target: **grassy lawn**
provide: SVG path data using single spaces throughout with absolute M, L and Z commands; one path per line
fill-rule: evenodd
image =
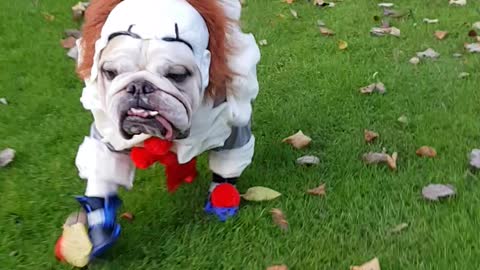
M 391 22 L 402 31 L 402 37 L 370 37 L 369 29 L 379 24 L 372 17 L 383 13 L 374 0 L 346 0 L 329 9 L 318 9 L 300 0 L 290 6 L 277 0 L 247 0 L 243 19 L 244 28 L 269 43 L 261 48 L 263 57 L 258 72 L 261 89 L 255 108 L 254 132 L 257 138 L 255 161 L 239 181 L 240 192 L 257 185 L 270 187 L 284 194 L 278 200 L 262 203 L 244 203 L 238 217 L 224 224 L 207 217 L 202 210 L 210 177 L 204 157 L 200 165 L 201 176 L 194 184 L 182 187 L 174 196 L 166 193 L 161 167 L 138 172 L 134 191 L 122 193 L 123 209 L 137 215 L 133 224 L 122 220 L 123 232 L 118 244 L 102 259 L 95 261 L 89 269 L 264 269 L 271 264 L 286 264 L 292 269 L 347 269 L 377 256 L 383 269 L 477 269 L 480 264 L 480 185 L 474 177 L 465 177 L 469 151 L 480 145 L 480 55 L 467 54 L 455 59 L 452 54 L 462 51 L 471 23 L 480 20 L 480 3 L 470 0 L 466 7 L 449 7 L 446 0 L 418 1 L 409 0 L 397 1 L 400 9 L 411 9 L 413 17 Z M 77 147 L 88 133 L 91 117 L 79 103 L 82 85 L 73 72 L 74 65 L 59 44 L 64 29 L 79 27 L 71 19 L 70 8 L 77 0 L 18 0 L 0 2 L 0 97 L 8 98 L 9 106 L 0 105 L 0 148 L 10 147 L 17 150 L 17 159 L 8 168 L 0 169 L 0 269 L 71 269 L 54 261 L 53 248 L 66 215 L 79 208 L 72 196 L 83 194 L 85 183 L 79 180 L 74 162 Z M 366 167 L 359 159 L 364 152 L 381 151 L 383 147 L 399 153 L 398 171 L 393 172 L 382 166 Z M 441 203 L 428 203 L 421 198 L 421 188 L 430 183 L 452 183 L 457 187 L 458 197 Z M 280 140 L 300 129 L 313 138 L 313 144 L 307 149 L 299 151 L 282 144 Z M 425 61 L 415 67 L 407 61 L 416 53 L 430 47 L 442 54 L 437 61 Z M 284 210 L 291 229 L 285 234 L 272 223 L 269 210 L 275 207 Z M 361 96 L 357 89 L 378 80 L 386 84 L 387 95 Z M 297 168 L 294 160 L 305 153 L 321 156 L 321 165 L 313 168 Z M 423 144 L 435 147 L 439 153 L 436 159 L 419 159 L 414 151 Z M 327 184 L 327 196 L 322 198 L 305 195 L 305 190 L 323 182 Z M 362 131 L 366 128 L 380 132 L 380 139 L 372 145 L 364 144 Z M 319 18 L 337 33 L 334 37 L 321 36 L 316 25 Z M 404 221 L 410 226 L 400 234 L 390 235 L 387 230 Z M 434 30 L 449 30 L 449 36 L 442 42 L 433 37 Z M 348 50 L 340 51 L 336 46 L 339 39 L 349 42 Z M 400 115 L 406 115 L 410 122 L 405 128 L 396 121 Z M 427 25 L 422 22 L 423 17 L 440 19 L 438 24 Z M 53 14 L 56 20 L 47 23 L 42 12 Z M 460 72 L 470 72 L 470 78 L 458 79 Z M 292 17 L 289 8 L 296 9 L 299 19 Z

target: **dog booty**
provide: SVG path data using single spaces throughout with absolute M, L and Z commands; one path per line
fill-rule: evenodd
M 209 195 L 209 199 L 205 207 L 206 213 L 216 215 L 220 221 L 224 222 L 229 218 L 235 216 L 238 211 L 239 206 L 240 202 L 240 195 L 237 189 L 232 185 L 228 183 L 223 183 L 216 186 Z
M 112 196 L 105 198 L 89 197 L 85 196 L 76 198 L 85 210 L 87 214 L 88 228 L 88 234 L 93 246 L 92 252 L 90 257 L 92 258 L 100 256 L 102 254 L 112 246 L 118 238 L 121 230 L 120 225 L 116 223 L 116 212 L 121 204 L 121 200 L 116 196 Z

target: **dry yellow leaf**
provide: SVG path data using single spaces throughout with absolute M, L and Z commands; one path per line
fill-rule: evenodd
M 319 27 L 320 33 L 323 35 L 328 36 L 332 36 L 334 35 L 334 31 L 328 28 L 324 27 Z
M 439 40 L 443 40 L 448 34 L 448 32 L 446 31 L 435 31 L 434 36 L 435 34 L 435 37 Z
M 375 258 L 368 262 L 367 262 L 360 266 L 352 266 L 351 265 L 350 270 L 381 270 L 378 258 L 375 257 Z
M 326 194 L 326 184 L 323 184 L 313 189 L 309 189 L 307 192 L 307 194 L 318 196 L 325 196 Z
M 287 4 L 291 4 L 295 1 L 293 0 L 284 0 L 284 2 L 286 2 Z
M 348 45 L 348 43 L 346 41 L 342 40 L 341 39 L 338 43 L 338 47 L 340 50 L 344 50 L 347 49 Z
M 300 130 L 295 134 L 282 140 L 282 142 L 290 144 L 295 148 L 297 149 L 301 149 L 309 145 L 312 140 L 311 138 L 307 136 Z
M 45 12 L 43 14 L 45 20 L 51 22 L 55 20 L 55 16 L 49 13 Z

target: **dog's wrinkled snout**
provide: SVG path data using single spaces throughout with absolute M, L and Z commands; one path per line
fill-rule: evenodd
M 137 96 L 144 95 L 152 93 L 157 89 L 153 84 L 148 81 L 144 80 L 137 80 L 129 83 L 126 88 L 127 93 L 132 94 L 130 95 Z

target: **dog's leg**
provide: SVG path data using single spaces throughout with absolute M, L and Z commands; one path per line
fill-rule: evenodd
M 254 150 L 255 139 L 251 132 L 251 127 L 249 123 L 246 127 L 232 127 L 232 133 L 225 143 L 223 147 L 211 151 L 209 155 L 209 166 L 213 174 L 213 178 L 209 191 L 209 197 L 205 208 L 206 212 L 216 214 L 220 220 L 224 221 L 228 218 L 236 214 L 238 210 L 239 198 L 231 198 L 239 196 L 238 192 L 235 185 L 237 180 L 245 169 L 249 166 L 252 161 Z M 215 196 L 222 199 L 216 201 L 212 200 Z M 225 193 L 223 194 L 214 194 L 216 193 Z
M 112 147 L 102 142 L 100 137 L 93 124 L 92 126 L 90 137 L 86 137 L 79 148 L 76 159 L 76 163 L 80 177 L 88 181 L 85 196 L 76 198 L 87 213 L 87 218 L 89 230 L 89 235 L 93 245 L 92 256 L 94 257 L 100 255 L 114 243 L 120 234 L 120 226 L 116 222 L 116 211 L 122 202 L 117 195 L 117 191 L 120 186 L 130 189 L 132 187 L 135 169 L 128 153 L 114 151 Z

